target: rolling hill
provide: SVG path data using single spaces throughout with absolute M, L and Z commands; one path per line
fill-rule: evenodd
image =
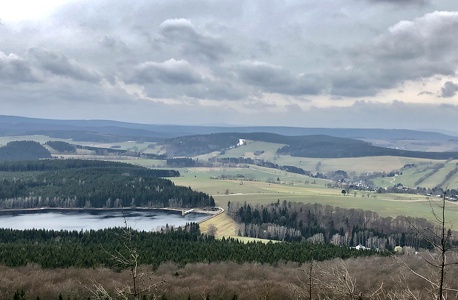
M 246 140 L 266 142 L 287 145 L 277 149 L 277 154 L 288 155 L 295 157 L 324 158 L 341 158 L 356 157 L 379 156 L 396 156 L 435 159 L 458 159 L 458 152 L 436 152 L 412 151 L 375 146 L 367 142 L 360 140 L 322 135 L 298 136 L 287 136 L 269 133 L 240 133 L 218 133 L 206 135 L 200 135 L 186 136 L 170 139 L 163 142 L 165 148 L 168 156 L 196 156 L 218 151 L 222 153 L 229 149 L 236 147 L 240 140 Z
M 142 124 L 103 120 L 56 120 L 0 115 L 0 136 L 44 135 L 55 138 L 71 139 L 75 141 L 110 142 L 134 141 L 155 142 L 185 136 L 204 135 L 220 133 L 231 133 L 236 132 L 246 134 L 256 132 L 262 132 L 274 134 L 281 136 L 299 136 L 322 135 L 368 141 L 378 144 L 393 147 L 400 145 L 402 149 L 413 150 L 418 150 L 432 144 L 436 146 L 446 144 L 445 151 L 458 151 L 458 137 L 431 131 L 423 131 L 399 129 L 323 128 L 311 128 L 268 126 L 195 126 Z

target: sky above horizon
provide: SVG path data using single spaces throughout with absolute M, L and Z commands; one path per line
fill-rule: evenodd
M 0 2 L 0 114 L 57 119 L 102 119 L 151 124 L 208 125 L 242 125 L 320 127 L 434 129 L 458 131 L 455 123 L 458 116 L 458 0 L 354 0 L 293 1 L 235 0 L 212 1 L 176 0 L 153 1 L 103 0 L 52 0 L 44 1 L 16 0 Z

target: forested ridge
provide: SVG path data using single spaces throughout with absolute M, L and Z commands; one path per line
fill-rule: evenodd
M 62 141 L 49 141 L 45 143 L 48 146 L 61 153 L 75 153 L 76 151 L 76 146 Z
M 313 260 L 320 261 L 335 258 L 345 258 L 375 255 L 376 251 L 360 251 L 346 247 L 339 247 L 331 245 L 315 244 L 305 242 L 283 243 L 267 243 L 255 242 L 245 243 L 232 239 L 217 240 L 211 236 L 202 235 L 197 224 L 188 224 L 185 229 L 179 228 L 164 233 L 160 232 L 144 232 L 132 231 L 131 242 L 139 255 L 139 264 L 145 264 L 157 266 L 165 262 L 173 262 L 183 265 L 190 263 L 203 262 L 207 263 L 229 261 L 240 263 L 249 262 L 272 264 L 289 261 L 303 263 Z M 22 230 L 0 229 L 0 263 L 9 266 L 21 266 L 32 263 L 37 264 L 45 268 L 72 267 L 88 268 L 102 266 L 113 268 L 120 268 L 109 254 L 114 254 L 118 251 L 125 256 L 129 255 L 124 247 L 124 237 L 126 228 L 116 228 L 93 231 L 72 231 L 34 230 Z
M 230 133 L 218 133 L 202 135 L 184 136 L 166 140 L 162 143 L 166 146 L 168 156 L 195 156 L 209 153 L 215 151 L 219 151 L 223 152 L 237 145 L 240 139 L 259 141 L 286 145 L 277 150 L 277 154 L 301 157 L 326 158 L 360 157 L 371 156 L 396 156 L 422 158 L 437 159 L 443 159 L 458 158 L 458 152 L 434 152 L 412 151 L 375 146 L 367 142 L 355 139 L 338 137 L 323 135 L 287 136 L 264 132 L 242 133 L 232 132 Z
M 0 162 L 5 161 L 31 160 L 36 160 L 46 158 L 51 158 L 50 152 L 44 147 L 40 143 L 32 141 L 13 141 L 8 143 L 4 146 L 0 148 Z
M 77 160 L 43 160 L 39 161 L 7 162 L 0 163 L 0 171 L 7 172 L 34 172 L 33 174 L 19 178 L 9 176 L 1 178 L 0 191 L 0 208 L 70 207 L 86 207 L 103 208 L 136 206 L 161 207 L 195 207 L 214 206 L 214 199 L 205 193 L 197 192 L 188 187 L 175 186 L 172 181 L 159 177 L 179 176 L 179 172 L 171 170 L 154 170 L 122 163 L 101 161 Z

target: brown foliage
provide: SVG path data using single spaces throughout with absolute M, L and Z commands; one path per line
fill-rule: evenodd
M 301 266 L 291 263 L 275 266 L 256 264 L 219 263 L 215 264 L 189 264 L 182 268 L 172 263 L 162 264 L 155 272 L 148 267 L 142 266 L 139 271 L 148 275 L 145 279 L 151 282 L 166 281 L 156 290 L 156 295 L 165 294 L 168 299 L 186 299 L 190 295 L 192 299 L 204 299 L 207 295 L 211 299 L 232 299 L 235 292 L 239 299 L 309 299 L 308 289 L 310 284 L 308 280 L 309 264 Z M 417 271 L 427 274 L 428 270 L 422 258 L 415 255 L 405 256 L 402 263 L 391 257 L 358 258 L 345 261 L 337 260 L 313 263 L 312 299 L 373 299 L 377 300 L 388 299 L 431 299 L 428 288 L 422 279 L 414 275 L 405 267 L 404 262 Z M 16 290 L 24 289 L 31 300 L 37 296 L 43 299 L 57 298 L 60 293 L 66 296 L 81 298 L 91 296 L 88 290 L 96 281 L 109 291 L 128 285 L 131 280 L 129 270 L 118 272 L 102 268 L 94 269 L 45 269 L 35 266 L 12 268 L 0 266 L 0 299 L 11 299 Z M 458 277 L 458 269 L 451 268 L 448 275 L 453 286 L 453 279 Z M 344 285 L 351 283 L 350 289 Z

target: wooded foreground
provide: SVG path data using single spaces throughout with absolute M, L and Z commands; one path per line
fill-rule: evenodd
M 229 262 L 207 264 L 203 263 L 189 264 L 183 267 L 170 263 L 163 264 L 155 271 L 145 265 L 139 268 L 139 288 L 144 289 L 149 288 L 140 299 L 286 299 L 327 299 L 401 299 L 435 299 L 431 285 L 408 269 L 407 265 L 431 279 L 434 275 L 419 255 L 405 255 L 397 258 L 387 257 L 355 258 L 343 261 L 339 259 L 304 264 L 300 266 L 294 263 L 280 263 L 276 266 L 256 263 L 246 263 L 240 264 Z M 35 265 L 29 265 L 24 267 L 14 268 L 0 266 L 0 299 L 21 299 L 21 292 L 28 299 L 57 299 L 81 299 L 97 299 L 94 294 L 97 288 L 103 287 L 116 299 L 116 289 L 125 289 L 131 284 L 132 278 L 128 270 L 117 272 L 106 268 L 87 269 L 69 268 L 43 269 Z M 453 286 L 458 271 L 457 267 L 450 270 L 447 285 Z M 448 292 L 448 299 L 457 299 L 457 293 Z

